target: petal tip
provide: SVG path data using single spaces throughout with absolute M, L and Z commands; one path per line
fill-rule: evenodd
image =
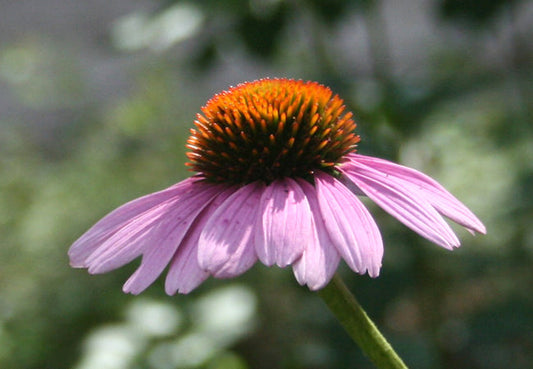
M 477 228 L 472 229 L 480 234 L 485 235 L 487 234 L 487 232 L 486 228 L 484 224 L 480 222 Z
M 141 288 L 133 283 L 130 283 L 128 280 L 123 286 L 122 290 L 125 294 L 126 293 L 134 295 L 138 295 L 146 289 L 141 287 Z

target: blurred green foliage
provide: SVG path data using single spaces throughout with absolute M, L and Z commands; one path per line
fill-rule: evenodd
M 385 26 L 403 14 L 383 10 L 390 2 L 362 1 L 203 0 L 194 2 L 161 1 L 154 7 L 130 11 L 109 22 L 92 52 L 121 67 L 95 83 L 89 71 L 104 67 L 73 41 L 29 30 L 0 45 L 0 92 L 4 102 L 0 118 L 0 367 L 13 369 L 228 368 L 371 368 L 316 295 L 298 286 L 290 271 L 257 266 L 235 281 L 210 280 L 189 296 L 165 297 L 160 280 L 139 297 L 124 295 L 119 288 L 136 265 L 98 277 L 68 267 L 67 249 L 71 243 L 105 213 L 134 197 L 163 188 L 190 175 L 184 168 L 186 139 L 196 111 L 212 94 L 229 85 L 255 78 L 279 76 L 316 80 L 333 88 L 356 114 L 361 137 L 360 152 L 399 161 L 434 176 L 462 200 L 487 224 L 488 236 L 473 237 L 457 227 L 464 246 L 451 253 L 431 245 L 368 202 L 383 233 L 386 250 L 382 275 L 376 279 L 358 276 L 341 266 L 344 278 L 408 364 L 414 368 L 530 368 L 533 361 L 533 299 L 530 288 L 533 282 L 533 199 L 533 105 L 531 29 L 514 23 L 529 9 L 524 1 L 434 1 L 430 29 L 460 35 L 459 41 L 434 42 L 430 51 L 421 47 L 408 58 L 408 68 L 398 70 L 394 39 Z M 367 44 L 364 64 L 348 45 L 363 34 Z M 504 47 L 490 51 L 485 45 L 502 33 Z M 117 93 L 111 81 L 123 81 Z

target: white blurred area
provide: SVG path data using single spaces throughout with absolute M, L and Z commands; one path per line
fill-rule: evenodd
M 176 43 L 186 39 L 194 35 L 201 27 L 203 20 L 203 15 L 200 9 L 191 3 L 178 3 L 168 8 L 162 13 L 155 16 L 147 12 L 135 12 L 124 16 L 116 20 L 111 30 L 111 36 L 113 43 L 118 49 L 126 51 L 133 51 L 146 48 L 156 51 L 161 51 L 165 50 Z
M 228 355 L 227 349 L 252 331 L 257 312 L 256 308 L 257 302 L 255 294 L 249 288 L 239 285 L 231 285 L 209 292 L 193 301 L 190 305 L 181 309 L 170 299 L 162 301 L 143 298 L 135 298 L 128 307 L 123 321 L 98 327 L 87 336 L 83 346 L 83 354 L 74 369 L 128 369 L 136 367 L 140 360 L 147 360 L 138 367 L 154 369 L 193 368 L 199 367 L 221 355 Z

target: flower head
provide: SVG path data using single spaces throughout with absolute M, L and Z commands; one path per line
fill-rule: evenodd
M 411 229 L 440 246 L 451 249 L 461 244 L 444 219 L 444 215 L 472 232 L 485 233 L 485 228 L 475 215 L 433 179 L 415 170 L 382 159 L 356 154 L 356 146 L 360 137 L 354 133 L 356 125 L 340 98 L 328 88 L 316 83 L 281 79 L 263 79 L 242 84 L 216 95 L 202 108 L 187 143 L 189 166 L 197 174 L 164 190 L 134 200 L 116 209 L 93 226 L 70 247 L 69 254 L 72 266 L 88 268 L 90 273 L 103 273 L 119 267 L 142 255 L 141 265 L 125 284 L 124 291 L 136 294 L 144 290 L 169 266 L 165 287 L 167 294 L 188 293 L 209 277 L 230 278 L 244 273 L 258 260 L 266 265 L 291 266 L 299 283 L 315 290 L 324 287 L 332 277 L 341 258 L 357 273 L 378 277 L 383 255 L 383 244 L 377 225 L 356 194 L 364 194 Z
M 244 184 L 259 180 L 269 184 L 275 180 L 289 177 L 312 179 L 313 172 L 319 169 L 331 173 L 345 154 L 354 151 L 359 138 L 354 132 L 356 126 L 352 118 L 352 112 L 345 113 L 343 102 L 338 96 L 333 96 L 330 89 L 313 82 L 304 83 L 300 81 L 286 80 L 260 80 L 254 82 L 243 84 L 214 96 L 202 109 L 203 115 L 199 114 L 187 146 L 191 151 L 187 155 L 191 161 L 188 165 L 195 171 L 201 173 L 206 179 L 215 182 Z

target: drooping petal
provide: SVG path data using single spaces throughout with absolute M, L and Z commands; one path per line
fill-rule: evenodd
M 197 261 L 198 255 L 197 243 L 196 245 L 190 242 L 187 242 L 179 247 L 168 271 L 165 284 L 165 292 L 169 295 L 173 295 L 177 292 L 183 294 L 187 294 L 193 290 L 209 277 L 209 273 L 200 268 Z
M 315 175 L 315 185 L 320 209 L 329 237 L 342 257 L 353 270 L 361 274 L 368 272 L 370 276 L 375 277 L 379 275 L 383 253 L 383 244 L 379 230 L 371 215 L 358 198 L 339 181 L 330 175 L 317 171 Z
M 328 235 L 328 231 L 326 230 L 318 202 L 316 191 L 314 187 L 306 181 L 302 179 L 297 179 L 306 197 L 309 204 L 312 216 L 312 234 L 305 239 L 305 248 L 302 255 L 293 265 L 294 274 L 298 282 L 302 285 L 306 285 L 313 291 L 323 288 L 331 279 L 337 268 L 340 260 L 340 256 Z
M 283 267 L 291 264 L 302 255 L 305 244 L 312 235 L 312 218 L 308 202 L 299 184 L 291 178 L 283 178 L 270 183 L 263 192 L 259 206 L 260 214 L 256 227 L 255 249 L 258 257 L 264 265 L 270 266 L 274 264 Z
M 162 205 L 166 201 L 186 193 L 197 180 L 196 178 L 192 177 L 178 183 L 164 190 L 141 197 L 124 204 L 107 215 L 99 221 L 72 244 L 68 253 L 72 267 L 88 267 L 87 260 L 96 250 L 101 250 L 105 242 L 119 231 L 127 227 L 128 231 L 122 233 L 124 239 L 128 233 L 130 238 L 126 243 L 132 243 L 133 238 L 142 236 L 142 230 L 147 222 L 156 220 L 156 216 L 149 213 L 151 208 L 154 213 L 161 212 L 161 209 L 152 209 Z M 111 247 L 116 243 L 110 242 Z
M 259 211 L 259 202 L 266 185 L 258 181 L 242 187 L 226 199 L 223 204 L 218 207 L 207 222 L 200 236 L 198 254 L 198 260 L 200 267 L 209 272 L 217 278 L 227 278 L 234 277 L 243 273 L 247 270 L 256 262 L 257 258 L 254 246 L 254 238 L 255 226 Z
M 223 185 L 213 185 L 205 183 L 197 183 L 191 192 L 174 200 L 165 213 L 151 229 L 146 234 L 143 238 L 143 242 L 147 245 L 142 252 L 143 255 L 141 265 L 123 286 L 123 291 L 137 294 L 141 292 L 151 284 L 161 273 L 168 264 L 178 248 L 189 228 L 197 216 L 202 210 L 217 194 L 225 188 Z
M 118 268 L 130 262 L 142 254 L 143 250 L 149 246 L 147 236 L 151 231 L 160 218 L 165 216 L 172 204 L 172 200 L 168 200 L 141 214 L 132 221 L 126 224 L 119 230 L 103 242 L 100 245 L 95 251 L 86 258 L 84 266 L 88 268 L 89 273 L 94 274 L 104 273 Z
M 197 217 L 195 222 L 191 227 L 173 258 L 170 264 L 165 284 L 165 290 L 167 294 L 173 295 L 177 292 L 186 294 L 190 292 L 208 278 L 209 273 L 200 267 L 198 261 L 198 244 L 200 235 L 213 212 L 237 189 L 230 187 L 215 197 L 207 207 L 202 210 L 201 214 Z
M 118 268 L 134 259 L 144 253 L 144 250 L 154 246 L 153 242 L 159 242 L 154 238 L 164 222 L 169 220 L 169 215 L 176 210 L 176 204 L 185 201 L 194 201 L 195 196 L 207 190 L 215 191 L 216 187 L 205 183 L 195 182 L 186 187 L 172 198 L 166 200 L 161 203 L 156 205 L 135 217 L 129 221 L 124 222 L 121 227 L 104 241 L 99 246 L 93 253 L 86 258 L 85 263 L 90 273 L 103 273 Z
M 407 186 L 411 186 L 413 192 L 418 192 L 419 196 L 422 196 L 435 207 L 437 211 L 469 230 L 484 234 L 486 233 L 486 229 L 482 222 L 462 203 L 436 181 L 430 177 L 414 169 L 407 167 L 382 159 L 356 154 L 350 154 L 346 156 L 350 163 L 357 167 L 357 163 L 361 163 L 376 170 L 387 174 L 389 180 L 400 182 Z
M 413 191 L 411 186 L 406 186 L 401 182 L 395 181 L 390 179 L 387 173 L 380 172 L 361 163 L 357 163 L 357 165 L 344 165 L 338 169 L 370 198 L 386 211 L 395 217 L 407 226 L 422 236 L 439 245 L 448 249 L 460 246 L 459 240 L 450 227 L 427 200 Z

